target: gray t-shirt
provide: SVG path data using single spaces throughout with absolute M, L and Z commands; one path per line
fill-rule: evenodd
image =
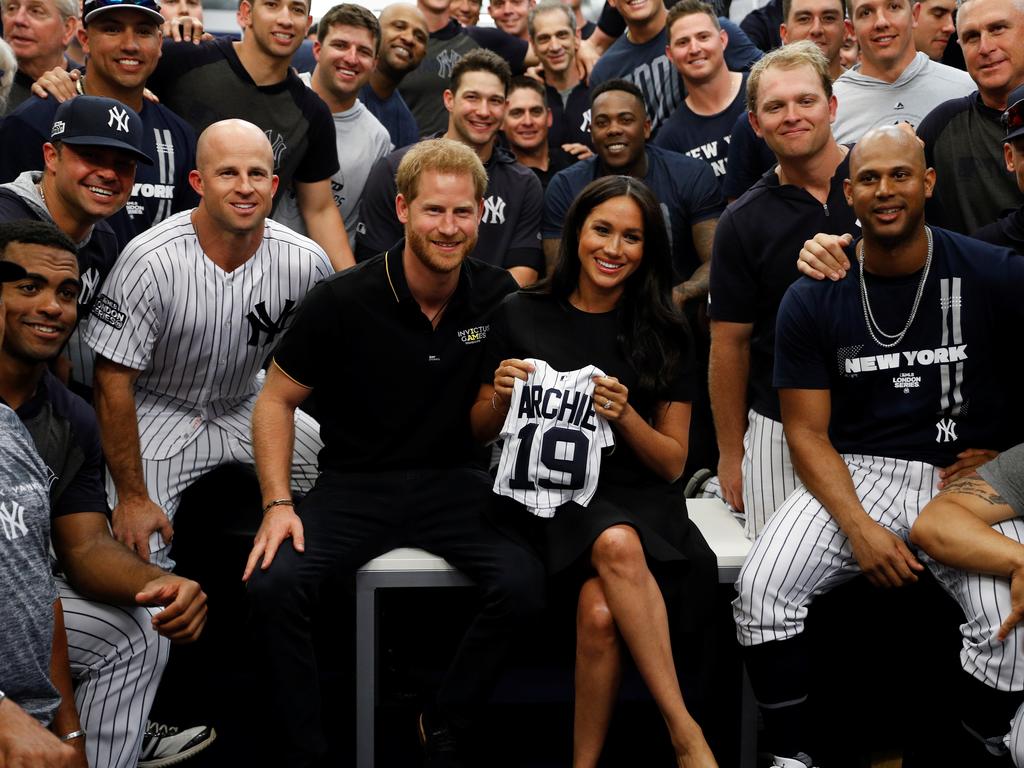
M 980 476 L 987 482 L 1003 497 L 1018 516 L 1024 516 L 1024 444 L 1020 444 L 1002 453 L 995 459 L 981 466 L 978 471 Z
M 356 230 L 359 218 L 359 207 L 367 177 L 377 161 L 391 153 L 390 134 L 359 100 L 349 109 L 332 115 L 335 129 L 337 150 L 340 168 L 331 178 L 332 194 L 344 220 L 350 244 L 354 246 Z M 291 188 L 283 198 L 274 216 L 275 220 L 304 235 L 308 234 L 298 208 L 295 192 Z M 303 80 L 308 82 L 308 76 L 299 75 Z
M 53 636 L 53 606 L 57 593 L 49 565 L 50 510 L 48 486 L 51 475 L 37 453 L 30 436 L 15 413 L 5 405 L 0 404 L 0 554 L 0 690 L 46 726 L 60 702 L 60 695 L 50 681 L 49 671 Z

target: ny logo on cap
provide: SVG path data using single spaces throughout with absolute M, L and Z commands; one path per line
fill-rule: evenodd
M 52 127 L 51 133 L 51 137 L 59 135 L 63 133 L 65 129 L 65 121 L 56 121 Z
M 108 112 L 109 116 L 108 127 L 113 127 L 118 131 L 129 132 L 128 121 L 128 115 L 127 110 L 116 107 L 112 107 Z

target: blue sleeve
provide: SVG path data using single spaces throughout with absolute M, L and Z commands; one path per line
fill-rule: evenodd
M 514 75 L 521 74 L 525 71 L 525 60 L 529 46 L 529 42 L 513 36 L 499 29 L 470 26 L 462 28 L 470 37 L 482 47 L 489 49 L 507 61 Z
M 42 146 L 48 139 L 47 134 L 41 134 L 38 129 L 23 118 L 19 110 L 5 117 L 0 124 L 0 147 L 5 148 L 0 153 L 0 184 L 12 181 L 23 172 L 29 170 L 41 170 L 44 166 L 42 151 Z M 33 103 L 36 99 L 32 97 L 27 104 Z
M 706 220 L 719 217 L 725 208 L 725 202 L 713 171 L 707 163 L 691 158 L 685 158 L 692 161 L 689 171 L 684 197 L 687 203 L 689 220 L 691 225 Z
M 57 498 L 52 499 L 52 513 L 55 517 L 73 513 L 92 512 L 101 512 L 105 514 L 109 512 L 103 477 L 104 464 L 98 426 L 94 412 L 82 400 L 74 400 L 71 405 L 73 409 L 72 422 L 74 432 L 73 436 L 84 456 L 84 461 L 68 484 Z
M 728 36 L 728 43 L 724 53 L 726 62 L 729 70 L 738 72 L 747 71 L 764 55 L 761 49 L 757 47 L 740 27 L 726 17 L 719 17 L 720 24 Z
M 727 170 L 723 185 L 723 194 L 728 199 L 736 199 L 749 189 L 765 172 L 776 164 L 776 158 L 764 141 L 756 135 L 748 120 L 747 113 L 743 112 L 739 117 L 730 137 L 728 152 Z
M 527 266 L 535 269 L 543 275 L 545 262 L 541 244 L 540 233 L 543 208 L 543 192 L 539 179 L 531 171 L 524 178 L 525 192 L 516 222 L 515 232 L 509 243 L 504 265 L 507 268 L 518 266 Z
M 736 231 L 734 209 L 730 206 L 720 218 L 716 227 L 711 260 L 709 292 L 709 313 L 712 320 L 740 323 L 753 323 L 756 318 L 757 281 L 751 270 L 749 258 Z
M 689 148 L 683 146 L 681 141 L 677 140 L 679 135 L 676 127 L 678 122 L 677 117 L 683 105 L 680 105 L 662 126 L 655 137 L 651 142 L 655 146 L 671 151 L 682 154 Z
M 362 261 L 391 248 L 403 237 L 403 229 L 395 211 L 395 201 L 397 189 L 393 170 L 388 156 L 378 161 L 373 167 L 365 183 L 360 208 L 360 222 L 357 228 L 356 249 L 356 260 Z
M 805 302 L 808 294 L 800 288 L 809 278 L 803 278 L 788 288 L 780 306 L 776 322 L 776 335 L 773 385 L 777 389 L 831 389 L 828 370 L 829 364 L 815 316 Z
M 544 196 L 544 209 L 541 229 L 542 239 L 561 239 L 565 218 L 574 196 L 566 172 L 562 170 L 549 183 Z
M 399 143 L 396 143 L 395 149 L 415 143 L 419 141 L 419 128 L 414 116 L 405 104 L 403 100 L 398 111 L 398 117 L 397 136 Z

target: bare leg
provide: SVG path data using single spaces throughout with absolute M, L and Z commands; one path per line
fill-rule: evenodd
M 597 765 L 607 733 L 621 679 L 621 641 L 597 577 L 585 582 L 580 592 L 576 622 L 577 644 L 575 675 L 575 694 L 573 768 L 593 768 Z
M 676 675 L 670 643 L 666 608 L 662 594 L 647 566 L 641 542 L 635 530 L 631 526 L 617 525 L 603 531 L 592 547 L 591 558 L 614 621 L 667 724 L 680 768 L 711 768 L 717 764 L 699 726 L 686 709 Z

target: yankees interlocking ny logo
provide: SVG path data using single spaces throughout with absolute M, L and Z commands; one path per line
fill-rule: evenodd
M 0 503 L 0 525 L 7 539 L 12 540 L 28 534 L 28 529 L 24 521 L 24 508 L 15 501 L 11 500 L 5 503 Z
M 454 66 L 463 56 L 459 53 L 450 49 L 440 52 L 437 57 L 438 71 L 438 76 L 443 79 L 447 80 L 451 78 L 452 70 Z
M 279 169 L 282 161 L 283 155 L 287 150 L 287 144 L 283 135 L 268 128 L 265 133 L 271 144 L 274 161 L 274 167 L 275 171 Z
M 956 422 L 952 419 L 947 418 L 939 421 L 936 425 L 938 431 L 936 439 L 936 442 L 945 442 L 956 441 L 958 438 L 956 432 Z
M 261 331 L 267 335 L 266 343 L 272 343 L 277 334 L 284 330 L 284 326 L 295 305 L 293 300 L 287 299 L 283 310 L 276 321 L 271 319 L 266 308 L 266 303 L 262 301 L 255 305 L 254 309 L 246 317 L 250 324 L 251 330 L 247 344 L 251 346 L 258 346 Z
M 504 212 L 506 204 L 501 196 L 491 195 L 484 200 L 484 212 L 482 218 L 482 223 L 487 224 L 501 224 L 505 223 L 505 217 Z
M 582 122 L 579 129 L 582 133 L 590 134 L 591 114 L 591 110 L 589 109 L 583 113 L 582 118 Z
M 128 124 L 129 116 L 126 109 L 117 107 L 113 107 L 108 110 L 109 117 L 108 122 L 108 127 L 114 127 L 116 131 L 124 132 L 128 132 L 129 128 Z

